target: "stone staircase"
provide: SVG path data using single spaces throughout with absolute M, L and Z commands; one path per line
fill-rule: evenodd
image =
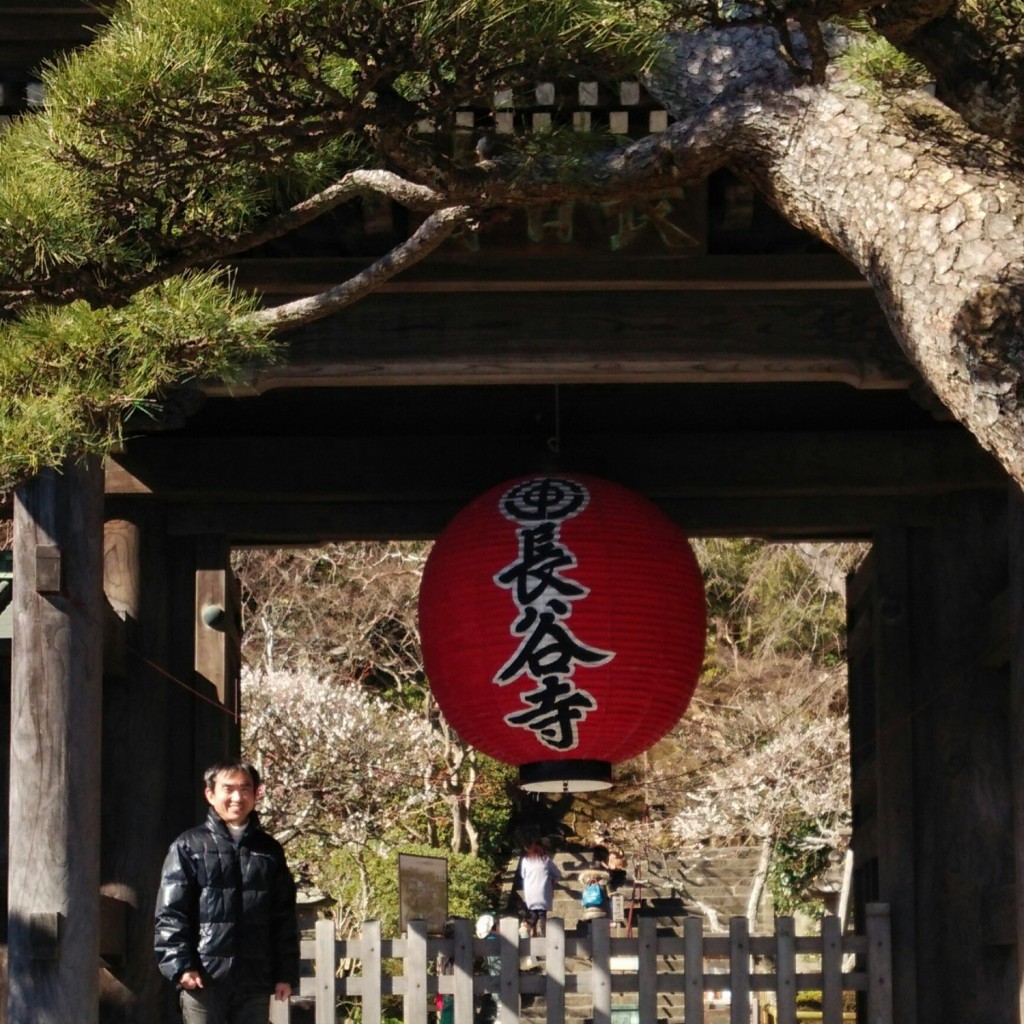
M 612 936 L 627 936 L 631 918 L 634 935 L 638 917 L 656 917 L 659 934 L 682 934 L 686 916 L 703 916 L 706 934 L 728 934 L 729 917 L 746 914 L 760 865 L 760 850 L 749 848 L 722 848 L 673 853 L 653 851 L 637 864 L 629 864 L 624 877 L 608 887 L 612 896 L 622 895 L 622 920 L 612 920 Z M 551 916 L 563 918 L 567 931 L 586 929 L 587 923 L 582 916 L 580 874 L 590 866 L 590 848 L 564 840 L 552 856 L 564 876 L 556 886 Z M 659 993 L 658 1024 L 684 1024 L 683 993 Z M 587 993 L 566 993 L 566 1024 L 588 1024 L 592 1017 L 592 1001 Z M 637 1024 L 635 996 L 613 995 L 612 1024 Z M 711 998 L 705 1004 L 705 1024 L 728 1024 L 729 1003 Z M 540 1024 L 545 1020 L 544 998 L 524 997 L 522 1021 Z M 774 925 L 771 903 L 766 894 L 759 899 L 754 930 L 770 931 Z M 516 862 L 510 862 L 504 881 L 505 893 L 511 893 Z M 666 957 L 658 969 L 681 971 L 682 963 Z M 566 970 L 586 969 L 585 964 L 569 962 Z

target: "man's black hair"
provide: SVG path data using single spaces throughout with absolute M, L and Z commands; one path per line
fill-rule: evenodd
M 222 773 L 235 773 L 240 772 L 248 774 L 252 782 L 254 791 L 260 787 L 260 776 L 258 770 L 249 762 L 239 759 L 224 759 L 214 763 L 204 772 L 204 782 L 207 789 L 213 790 L 218 776 Z

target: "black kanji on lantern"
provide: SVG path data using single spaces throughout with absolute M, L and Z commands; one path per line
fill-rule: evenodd
M 597 707 L 596 701 L 590 694 L 575 687 L 571 680 L 554 675 L 543 677 L 539 689 L 523 694 L 522 700 L 530 706 L 527 710 L 508 715 L 505 720 L 508 724 L 533 730 L 547 746 L 560 750 L 570 750 L 577 744 L 576 723 L 584 718 L 587 712 Z
M 510 590 L 519 613 L 509 632 L 522 639 L 516 651 L 495 676 L 493 682 L 504 686 L 525 674 L 538 685 L 520 696 L 527 709 L 504 716 L 508 725 L 532 730 L 541 742 L 555 750 L 571 750 L 578 745 L 577 725 L 598 705 L 591 693 L 577 687 L 571 676 L 577 667 L 606 664 L 615 653 L 588 646 L 576 637 L 564 622 L 571 614 L 574 601 L 584 599 L 590 591 L 580 583 L 561 574 L 578 566 L 575 554 L 561 541 L 560 522 L 583 513 L 589 502 L 589 491 L 577 481 L 548 477 L 521 482 L 502 495 L 499 506 L 505 518 L 522 524 L 518 530 L 519 558 L 494 576 L 496 584 Z

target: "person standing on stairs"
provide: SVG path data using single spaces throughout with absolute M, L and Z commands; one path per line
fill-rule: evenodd
M 561 871 L 550 857 L 542 843 L 534 841 L 519 862 L 518 874 L 521 880 L 523 903 L 526 910 L 528 927 L 532 936 L 544 936 L 546 929 L 546 917 L 553 904 L 554 882 L 562 878 Z

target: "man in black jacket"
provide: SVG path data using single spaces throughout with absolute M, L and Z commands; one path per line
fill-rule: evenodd
M 210 806 L 205 823 L 178 836 L 165 858 L 156 911 L 155 948 L 160 971 L 178 986 L 184 1024 L 268 1024 L 270 994 L 286 1001 L 298 983 L 299 950 L 294 885 L 281 845 L 261 828 L 253 808 L 261 790 L 257 769 L 244 761 L 222 761 L 211 766 L 204 775 L 206 798 Z

